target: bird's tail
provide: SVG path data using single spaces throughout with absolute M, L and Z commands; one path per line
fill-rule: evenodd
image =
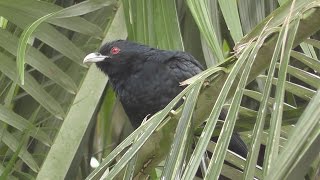
M 240 137 L 239 134 L 235 133 L 234 133 L 231 138 L 228 149 L 240 155 L 245 158 L 247 157 L 247 153 L 248 153 L 247 147 L 246 145 Z

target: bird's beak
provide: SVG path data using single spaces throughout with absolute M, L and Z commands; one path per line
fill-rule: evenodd
M 86 63 L 94 63 L 102 61 L 107 58 L 109 58 L 109 56 L 106 56 L 99 53 L 92 53 L 88 54 L 84 59 L 83 61 L 84 65 Z

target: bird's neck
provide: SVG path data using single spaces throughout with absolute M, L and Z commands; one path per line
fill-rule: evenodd
M 119 74 L 121 73 L 116 73 L 114 74 L 108 75 L 113 88 L 115 90 L 116 94 L 119 94 L 121 90 L 123 90 L 125 85 L 128 78 L 129 77 L 124 74 L 126 73 Z

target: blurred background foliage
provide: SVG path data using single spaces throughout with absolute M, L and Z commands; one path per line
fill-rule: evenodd
M 214 179 L 221 174 L 228 179 L 315 179 L 319 178 L 320 150 L 319 74 L 320 68 L 319 58 L 320 0 L 260 0 L 138 0 L 87 0 L 0 0 L 0 171 L 2 179 L 111 179 L 115 178 L 138 179 L 180 178 L 185 179 Z M 134 132 L 127 118 L 106 77 L 93 66 L 88 67 L 81 62 L 87 53 L 97 51 L 102 44 L 117 39 L 127 39 L 163 49 L 188 51 L 209 70 L 187 82 L 189 87 L 166 108 Z M 237 131 L 248 146 L 249 154 L 246 160 L 226 150 L 232 131 Z M 262 167 L 256 165 L 260 147 L 265 148 L 265 161 Z M 217 118 L 222 108 L 230 110 L 225 124 Z M 172 113 L 173 106 L 184 94 L 187 98 L 183 106 Z M 17 50 L 23 46 L 20 40 L 27 37 L 27 48 L 25 56 Z M 48 14 L 52 14 L 34 29 L 29 25 Z M 210 141 L 211 135 L 218 135 L 223 132 L 217 143 Z M 31 37 L 24 35 L 27 30 L 31 32 Z M 22 55 L 24 62 L 15 58 Z M 24 73 L 24 83 L 20 80 Z

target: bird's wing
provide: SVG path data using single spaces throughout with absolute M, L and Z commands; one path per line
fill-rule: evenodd
M 172 74 L 176 77 L 179 82 L 182 82 L 194 76 L 202 71 L 203 69 L 202 65 L 191 55 L 189 53 L 183 52 L 172 51 L 171 52 L 166 51 L 167 54 L 163 55 L 168 57 L 164 58 L 163 59 L 162 63 L 163 63 L 168 67 Z

